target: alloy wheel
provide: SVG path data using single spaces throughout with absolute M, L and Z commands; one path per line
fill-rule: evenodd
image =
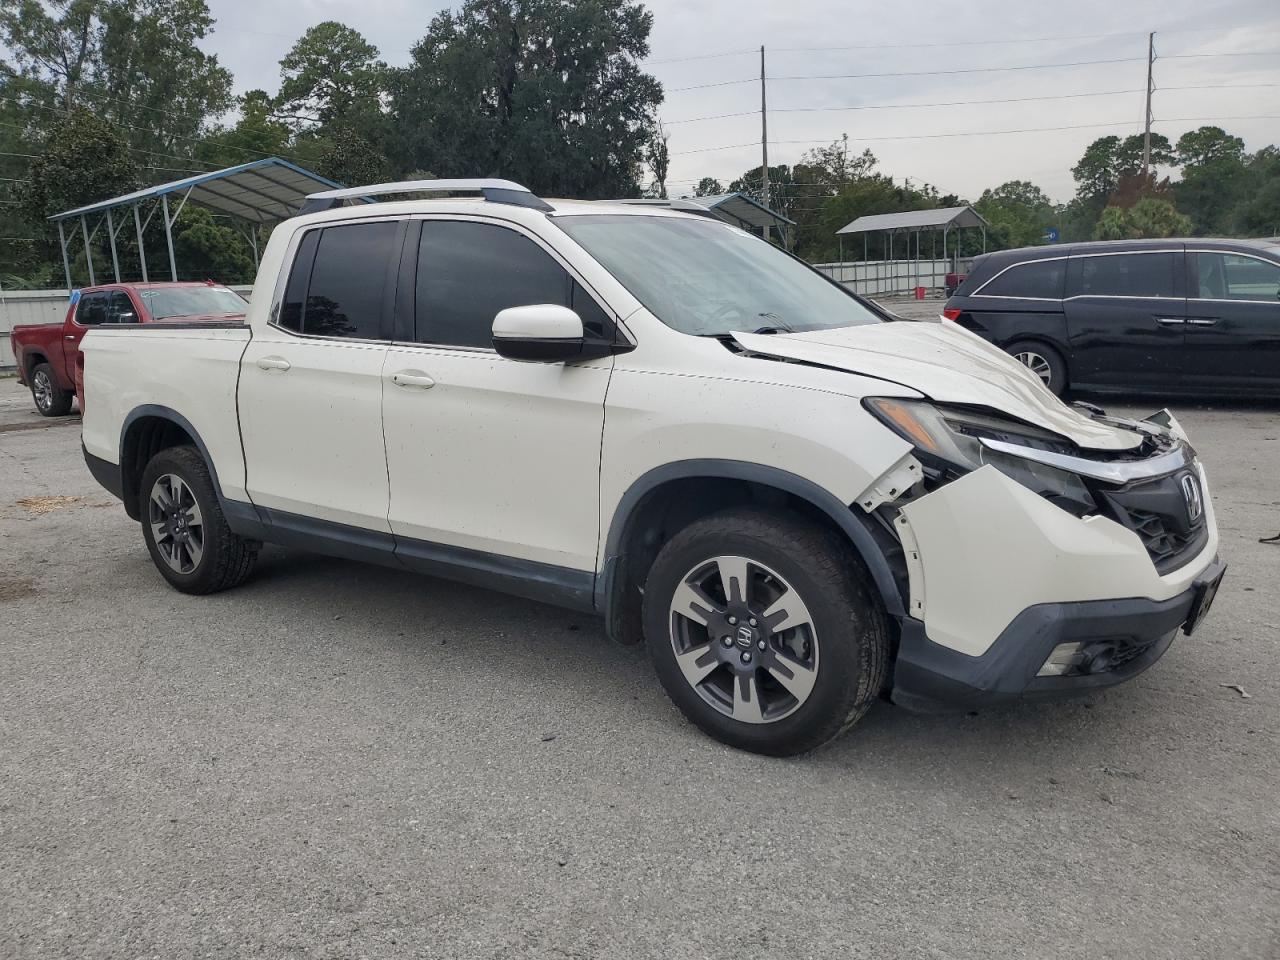
M 149 499 L 148 520 L 156 547 L 167 565 L 180 574 L 191 574 L 198 566 L 204 553 L 204 531 L 201 510 L 189 486 L 179 477 L 173 474 L 165 474 L 155 480 Z
M 1044 356 L 1032 351 L 1024 351 L 1014 355 L 1016 360 L 1024 365 L 1040 378 L 1046 386 L 1052 387 L 1052 368 L 1049 362 Z
M 47 411 L 53 407 L 54 399 L 54 392 L 53 385 L 47 373 L 43 369 L 34 374 L 32 384 L 33 397 L 38 408 L 42 411 Z
M 801 595 L 777 573 L 755 560 L 739 556 L 718 556 L 700 563 L 680 579 L 669 607 L 670 639 L 682 675 L 702 700 L 718 712 L 737 721 L 756 724 L 776 722 L 794 713 L 812 694 L 819 667 L 818 637 L 813 620 Z

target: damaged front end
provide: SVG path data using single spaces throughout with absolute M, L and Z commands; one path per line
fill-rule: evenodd
M 1157 660 L 1178 628 L 1199 615 L 1199 600 L 1222 575 L 1216 560 L 1217 536 L 1204 470 L 1176 420 L 1165 411 L 1146 421 L 1120 420 L 1092 410 L 1098 422 L 1134 432 L 1136 442 L 1129 450 L 1085 450 L 1058 434 L 983 409 L 896 398 L 870 398 L 863 402 L 871 414 L 912 445 L 921 479 L 891 502 L 864 495 L 859 504 L 891 525 L 902 545 L 909 596 L 893 698 L 906 702 L 938 697 L 910 689 L 912 674 L 956 681 L 969 695 L 945 698 L 969 700 L 997 692 L 1014 696 L 1090 683 L 1117 683 Z

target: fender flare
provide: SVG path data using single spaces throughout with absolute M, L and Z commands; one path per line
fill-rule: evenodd
M 697 478 L 742 480 L 779 489 L 806 501 L 829 517 L 846 536 L 869 570 L 889 616 L 899 621 L 906 615 L 902 596 L 888 558 L 868 526 L 850 506 L 813 481 L 781 469 L 743 461 L 711 459 L 693 459 L 670 463 L 653 469 L 639 477 L 624 493 L 614 511 L 605 544 L 603 570 L 596 582 L 596 608 L 610 616 L 615 594 L 613 581 L 621 544 L 632 516 L 646 495 L 663 484 L 673 480 Z

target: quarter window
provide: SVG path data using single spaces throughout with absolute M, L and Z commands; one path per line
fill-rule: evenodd
M 278 321 L 281 326 L 307 335 L 380 340 L 388 275 L 393 275 L 397 262 L 397 240 L 400 223 L 395 220 L 342 225 L 307 232 L 300 244 L 287 285 Z
M 138 322 L 134 306 L 128 295 L 122 292 L 112 292 L 107 307 L 107 315 L 106 322 L 114 324 L 125 323 L 133 323 Z
M 1073 295 L 1086 296 L 1142 298 L 1174 297 L 1175 253 L 1089 256 L 1080 257 Z
M 1197 298 L 1221 300 L 1249 300 L 1275 302 L 1280 296 L 1280 265 L 1241 255 L 1203 252 L 1196 254 L 1198 287 Z
M 566 305 L 577 312 L 589 338 L 612 336 L 612 325 L 603 309 L 551 256 L 530 239 L 513 230 L 496 225 L 465 221 L 424 221 L 418 253 L 415 316 L 416 339 L 421 342 L 476 347 L 491 347 L 493 317 L 508 307 L 542 304 Z
M 1063 292 L 1066 261 L 1061 259 L 1021 262 L 1007 269 L 981 288 L 980 293 L 984 295 L 1018 298 L 1061 300 Z

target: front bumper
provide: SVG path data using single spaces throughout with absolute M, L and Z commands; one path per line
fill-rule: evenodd
M 1038 604 L 1023 611 L 1007 626 L 981 656 L 970 656 L 927 639 L 923 621 L 904 617 L 892 689 L 891 700 L 908 708 L 928 712 L 1029 699 L 1048 699 L 1075 695 L 1125 682 L 1158 661 L 1193 614 L 1197 595 L 1221 576 L 1226 567 L 1216 558 L 1185 591 L 1162 601 L 1138 598 Z M 1098 641 L 1112 645 L 1117 652 L 1112 669 L 1076 676 L 1036 676 L 1057 645 L 1077 641 Z

